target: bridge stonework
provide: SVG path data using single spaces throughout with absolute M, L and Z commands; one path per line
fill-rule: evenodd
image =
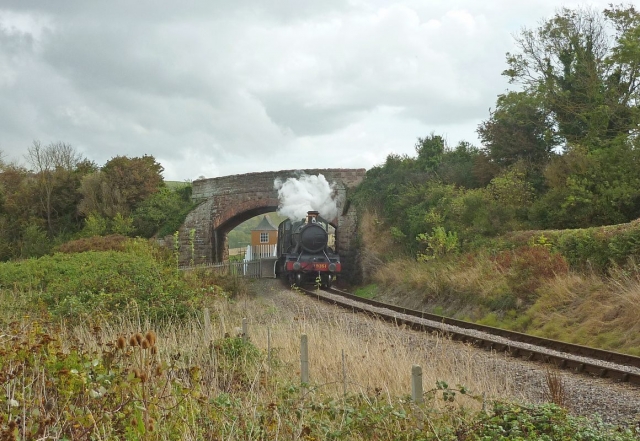
M 349 262 L 355 262 L 355 242 L 357 222 L 356 209 L 347 204 L 347 190 L 358 185 L 364 177 L 366 169 L 308 169 L 253 173 L 198 180 L 194 181 L 192 197 L 199 205 L 189 213 L 179 231 L 179 259 L 181 265 L 221 262 L 228 258 L 227 234 L 234 228 L 252 217 L 277 210 L 279 203 L 277 192 L 274 187 L 274 181 L 277 177 L 283 181 L 291 177 L 297 178 L 303 173 L 310 175 L 323 174 L 328 182 L 335 185 L 336 199 L 339 215 L 332 222 L 336 228 L 336 247 L 348 271 Z

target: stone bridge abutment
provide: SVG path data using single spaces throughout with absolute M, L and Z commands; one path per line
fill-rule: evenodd
M 336 247 L 342 258 L 346 273 L 350 262 L 354 260 L 357 219 L 355 208 L 347 206 L 347 190 L 358 185 L 364 177 L 366 169 L 308 169 L 253 173 L 198 180 L 194 181 L 192 199 L 199 204 L 186 218 L 179 230 L 179 259 L 181 265 L 221 262 L 228 258 L 227 234 L 234 228 L 252 217 L 277 210 L 279 203 L 277 191 L 274 187 L 274 181 L 277 177 L 283 181 L 289 178 L 297 178 L 303 173 L 309 175 L 323 174 L 328 182 L 335 185 L 338 217 L 332 222 L 336 228 Z

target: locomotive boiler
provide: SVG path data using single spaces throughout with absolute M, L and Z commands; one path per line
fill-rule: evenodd
M 305 219 L 293 222 L 289 219 L 282 222 L 278 228 L 276 275 L 284 279 L 289 283 L 301 286 L 305 284 L 319 284 L 323 287 L 330 288 L 341 270 L 340 256 L 329 246 L 329 222 L 320 217 L 318 211 L 309 211 Z

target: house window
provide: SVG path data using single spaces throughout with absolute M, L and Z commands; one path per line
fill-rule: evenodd
M 260 243 L 269 243 L 269 233 L 267 232 L 261 232 L 260 235 Z

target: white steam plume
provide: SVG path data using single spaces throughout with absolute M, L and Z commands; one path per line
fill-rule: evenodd
M 337 205 L 334 199 L 335 194 L 334 189 L 335 184 L 329 184 L 325 177 L 321 174 L 316 176 L 303 174 L 298 178 L 289 178 L 284 182 L 279 178 L 274 179 L 274 187 L 278 192 L 280 204 L 276 213 L 286 216 L 294 222 L 306 217 L 308 211 L 314 210 L 319 212 L 320 216 L 327 220 L 331 221 L 337 217 L 338 211 Z

